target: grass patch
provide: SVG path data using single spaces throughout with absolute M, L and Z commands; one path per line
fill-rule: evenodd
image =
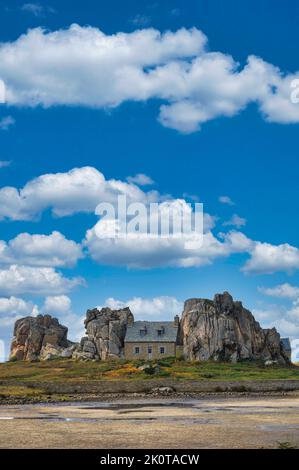
M 299 365 L 283 366 L 273 365 L 267 367 L 260 363 L 248 362 L 250 361 L 234 364 L 208 361 L 202 362 L 187 362 L 171 357 L 153 362 L 137 360 L 130 361 L 120 360 L 91 362 L 83 362 L 67 359 L 44 362 L 12 362 L 0 364 L 0 397 L 15 396 L 37 396 L 43 393 L 43 383 L 67 383 L 81 385 L 85 383 L 92 383 L 100 381 L 111 380 L 115 381 L 120 380 L 150 380 L 160 378 L 167 378 L 182 381 L 196 380 L 208 381 L 282 380 L 295 379 L 299 380 Z M 138 368 L 145 364 L 150 364 L 151 368 L 147 370 L 142 370 Z M 35 385 L 35 388 L 30 387 L 30 383 Z M 153 373 L 148 374 L 149 370 Z
M 4 399 L 9 398 L 12 396 L 18 398 L 22 397 L 35 398 L 44 395 L 44 391 L 45 390 L 36 388 L 21 386 L 6 386 L 2 387 L 1 385 L 0 390 L 0 398 Z

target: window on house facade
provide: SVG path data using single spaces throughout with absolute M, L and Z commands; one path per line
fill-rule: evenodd
M 148 354 L 152 354 L 152 346 L 148 346 Z
M 157 331 L 158 336 L 160 336 L 164 335 L 165 331 L 165 330 L 164 326 L 161 326 Z
M 165 354 L 165 347 L 160 347 L 160 354 Z
M 135 347 L 135 350 L 134 351 L 137 356 L 140 352 L 140 348 L 139 347 Z

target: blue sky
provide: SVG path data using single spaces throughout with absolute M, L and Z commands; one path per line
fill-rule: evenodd
M 115 306 L 129 303 L 137 318 L 168 318 L 181 311 L 182 302 L 189 297 L 212 297 L 216 292 L 228 290 L 250 308 L 264 327 L 276 326 L 283 336 L 299 338 L 298 174 L 298 144 L 299 104 L 292 104 L 288 94 L 291 80 L 299 76 L 297 41 L 298 4 L 294 1 L 227 1 L 167 1 L 54 1 L 32 2 L 0 0 L 0 77 L 7 90 L 7 103 L 0 105 L 0 213 L 1 220 L 0 269 L 0 336 L 8 343 L 16 317 L 45 311 L 57 316 L 70 327 L 71 337 L 80 336 L 83 317 L 87 308 L 105 304 Z M 212 216 L 213 226 L 209 227 L 207 245 L 188 267 L 183 267 L 184 255 L 175 249 L 165 258 L 162 248 L 148 247 L 155 263 L 148 263 L 143 250 L 131 247 L 104 250 L 95 243 L 92 235 L 86 243 L 86 234 L 98 221 L 94 213 L 98 191 L 105 196 L 117 193 L 113 181 L 127 184 L 125 192 L 132 189 L 126 178 L 138 174 L 148 175 L 154 183 L 136 190 L 141 198 L 147 198 L 151 190 L 159 200 L 166 194 L 172 199 L 196 197 L 204 204 L 204 212 Z M 72 199 L 74 181 L 79 179 L 84 189 Z M 241 225 L 225 225 L 235 214 L 244 219 Z M 94 59 L 91 53 L 100 54 L 105 48 L 105 58 Z M 125 38 L 125 50 L 114 38 Z M 171 37 L 156 34 L 172 30 Z M 132 267 L 131 256 L 139 268 Z M 122 249 L 128 253 L 123 262 Z M 16 191 L 25 188 L 24 196 Z M 67 214 L 58 213 L 62 206 Z M 248 56 L 255 56 L 247 65 Z

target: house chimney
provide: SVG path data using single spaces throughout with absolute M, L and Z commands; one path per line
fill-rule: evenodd
M 177 314 L 174 318 L 174 324 L 175 326 L 179 326 L 180 320 L 179 316 Z

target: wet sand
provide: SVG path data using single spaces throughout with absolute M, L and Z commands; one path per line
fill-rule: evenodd
M 299 447 L 299 397 L 291 397 L 213 398 L 192 400 L 184 399 L 172 399 L 120 400 L 108 403 L 100 402 L 39 405 L 0 406 L 0 448 L 112 448 L 278 448 L 279 442 L 288 442 L 293 446 Z

